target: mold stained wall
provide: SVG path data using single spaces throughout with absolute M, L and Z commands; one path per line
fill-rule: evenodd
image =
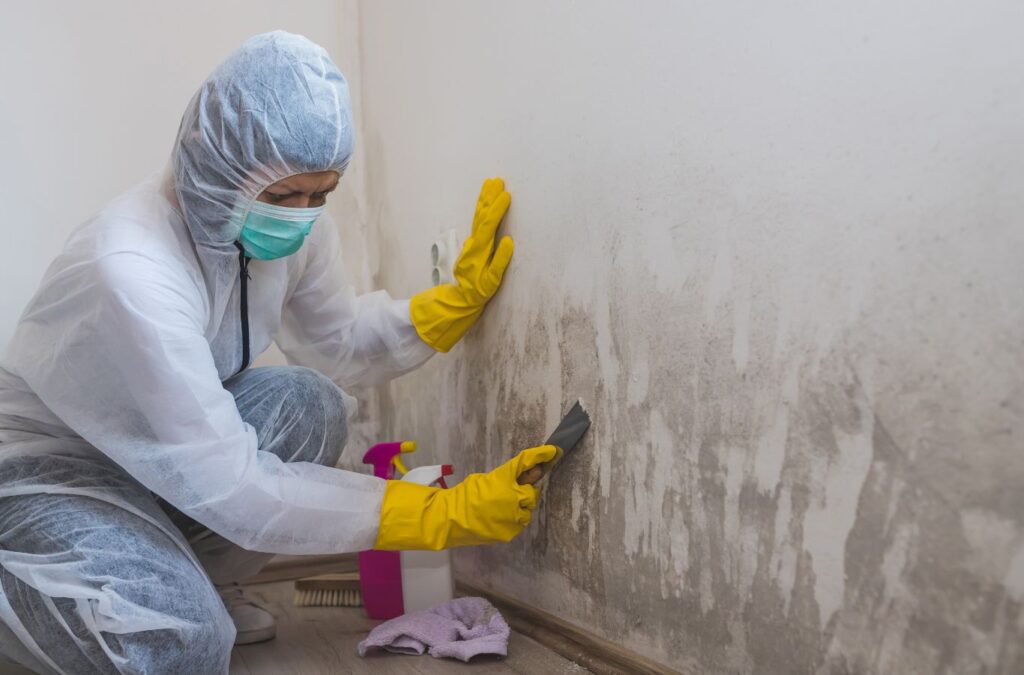
M 465 235 L 481 178 L 503 175 L 514 199 L 505 227 L 518 246 L 504 288 L 468 337 L 452 352 L 365 398 L 363 422 L 388 438 L 417 438 L 425 460 L 451 461 L 463 472 L 485 470 L 543 439 L 572 401 L 582 396 L 595 420 L 592 432 L 549 484 L 534 523 L 514 543 L 457 552 L 458 575 L 521 599 L 680 670 L 773 673 L 829 672 L 927 673 L 1024 672 L 1024 226 L 1024 41 L 1019 40 L 1024 8 L 1009 0 L 962 5 L 911 0 L 901 3 L 463 2 L 351 2 L 342 15 L 358 32 L 361 125 L 368 282 L 405 297 L 429 285 L 429 246 L 440 231 L 455 226 Z

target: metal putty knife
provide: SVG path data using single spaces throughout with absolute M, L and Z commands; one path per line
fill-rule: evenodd
M 520 484 L 529 483 L 534 485 L 547 476 L 564 455 L 576 446 L 590 426 L 591 422 L 589 415 L 583 407 L 580 401 L 577 401 L 561 421 L 557 427 L 544 444 L 554 445 L 560 450 L 554 459 L 531 469 L 521 474 L 518 480 Z

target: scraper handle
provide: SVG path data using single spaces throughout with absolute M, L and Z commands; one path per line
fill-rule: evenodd
M 521 485 L 529 484 L 532 485 L 539 481 L 545 474 L 543 467 L 539 465 L 531 468 L 525 471 L 517 477 L 517 483 Z
M 564 453 L 561 447 L 556 445 L 557 452 L 554 458 L 547 462 L 541 463 L 522 472 L 517 478 L 517 483 L 521 485 L 529 484 L 535 485 L 545 478 L 562 457 Z

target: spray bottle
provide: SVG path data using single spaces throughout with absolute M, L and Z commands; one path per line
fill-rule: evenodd
M 360 552 L 358 556 L 360 584 L 363 603 L 369 617 L 373 619 L 391 619 L 404 613 L 402 586 L 401 558 L 399 551 L 385 551 L 371 550 Z M 415 452 L 416 444 L 412 441 L 377 443 L 365 453 L 363 459 L 364 463 L 373 465 L 375 476 L 387 480 L 394 479 L 396 470 L 404 474 L 408 473 L 400 458 L 400 454 Z
M 411 550 L 400 552 L 402 598 L 405 612 L 414 612 L 424 610 L 453 598 L 453 587 L 450 551 Z M 436 485 L 442 488 L 447 488 L 444 478 L 451 475 L 453 471 L 451 465 L 434 465 L 418 467 L 406 473 L 402 480 L 425 485 Z

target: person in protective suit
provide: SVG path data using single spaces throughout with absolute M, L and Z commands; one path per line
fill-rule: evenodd
M 447 352 L 473 324 L 498 288 L 512 254 L 512 241 L 494 237 L 510 199 L 500 178 L 484 182 L 467 242 L 455 267 L 456 283 L 437 286 L 408 300 L 391 299 L 383 290 L 359 296 L 344 282 L 337 227 L 322 209 L 353 154 L 353 127 L 347 83 L 322 48 L 299 36 L 274 31 L 248 40 L 211 74 L 192 99 L 183 117 L 167 171 L 120 196 L 72 234 L 23 314 L 0 366 L 0 654 L 41 673 L 226 673 L 232 644 L 273 638 L 274 618 L 243 595 L 235 582 L 258 571 L 273 554 L 326 554 L 373 549 L 434 549 L 509 540 L 525 527 L 537 502 L 536 488 L 516 482 L 521 473 L 555 456 L 553 446 L 532 447 L 489 474 L 474 474 L 448 491 L 334 469 L 345 443 L 354 401 L 342 388 L 383 382 L 416 368 L 437 351 Z M 286 354 L 289 366 L 250 368 L 272 341 Z

